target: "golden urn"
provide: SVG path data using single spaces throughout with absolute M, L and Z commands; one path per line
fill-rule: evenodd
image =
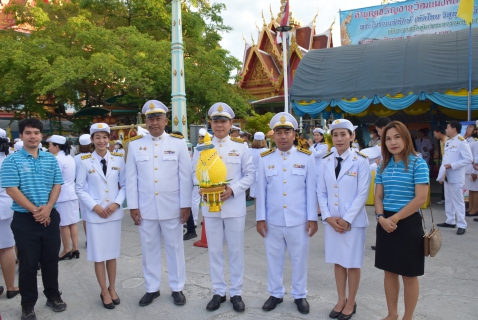
M 204 145 L 196 148 L 200 153 L 200 154 L 196 168 L 196 176 L 199 182 L 199 187 L 202 194 L 203 195 L 201 203 L 202 207 L 205 204 L 209 206 L 209 212 L 220 212 L 222 203 L 219 195 L 225 190 L 227 175 L 227 169 L 224 163 L 219 156 L 217 151 L 211 141 L 211 137 L 206 133 L 204 140 Z

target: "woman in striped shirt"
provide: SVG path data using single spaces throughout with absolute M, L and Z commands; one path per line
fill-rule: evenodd
M 383 160 L 377 169 L 375 197 L 375 209 L 378 223 L 376 231 L 377 239 L 375 266 L 385 271 L 384 284 L 388 310 L 388 316 L 383 320 L 394 320 L 398 319 L 399 276 L 402 276 L 404 287 L 405 313 L 403 320 L 411 320 L 418 300 L 419 290 L 418 276 L 424 275 L 424 249 L 422 220 L 418 210 L 427 200 L 428 192 L 429 175 L 427 163 L 418 157 L 416 152 L 413 148 L 412 138 L 406 126 L 402 122 L 394 121 L 386 126 L 383 133 L 386 142 L 382 144 L 382 152 Z

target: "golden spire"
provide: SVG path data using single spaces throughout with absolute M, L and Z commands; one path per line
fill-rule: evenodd
M 317 13 L 313 20 L 314 25 L 315 25 L 317 18 L 319 14 L 319 8 L 317 8 Z M 335 20 L 335 15 L 334 18 Z
M 272 6 L 270 3 L 270 7 L 271 21 L 275 20 L 274 19 L 274 15 L 272 11 Z
M 267 24 L 264 16 L 264 12 L 262 9 L 262 16 L 263 22 L 263 26 L 267 26 Z
M 255 44 L 252 33 L 251 35 L 252 44 L 254 47 Z
M 247 42 L 243 34 L 242 35 L 243 40 L 246 44 Z
M 257 21 L 255 21 L 255 25 L 257 30 L 260 32 L 261 31 L 258 25 L 257 26 Z
M 336 22 L 336 18 L 334 14 L 334 20 L 330 27 L 330 29 L 331 31 Z

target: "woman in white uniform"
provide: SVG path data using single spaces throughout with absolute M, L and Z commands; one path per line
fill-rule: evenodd
M 15 257 L 13 251 L 13 247 L 15 244 L 14 237 L 10 227 L 13 218 L 12 200 L 6 193 L 5 189 L 0 187 L 0 264 L 6 286 L 7 294 L 7 298 L 10 299 L 19 294 L 19 288 L 14 286 L 15 274 Z M 6 137 L 6 131 L 0 128 L 0 167 L 9 153 L 9 143 Z M 4 287 L 0 286 L 0 294 L 4 291 Z M 0 176 L 0 186 L 1 184 L 1 174 Z
M 81 165 L 81 157 L 90 154 L 92 151 L 91 136 L 88 134 L 84 134 L 79 137 L 79 152 L 74 158 L 76 170 L 76 174 L 78 174 L 79 168 L 80 163 Z M 87 235 L 86 226 L 86 222 L 82 216 L 86 212 L 86 208 L 85 206 L 81 201 L 79 198 L 80 216 L 83 220 L 83 224 L 85 235 L 86 236 Z M 84 245 L 87 246 L 87 240 Z M 87 186 L 86 184 L 86 188 L 88 188 Z
M 110 127 L 104 123 L 92 124 L 90 129 L 91 139 L 96 150 L 90 154 L 82 156 L 76 179 L 76 191 L 80 200 L 86 207 L 83 218 L 87 224 L 87 239 L 88 243 L 87 254 L 87 261 L 94 261 L 96 276 L 101 289 L 100 297 L 104 307 L 108 309 L 113 309 L 121 302 L 115 290 L 116 268 L 116 260 L 120 255 L 121 233 L 121 223 L 124 213 L 121 205 L 125 199 L 125 165 L 123 157 L 111 154 L 107 148 L 110 135 Z M 108 276 L 109 286 L 106 285 L 106 276 Z
M 116 140 L 115 143 L 115 147 L 114 152 L 117 153 L 121 153 L 123 155 L 123 159 L 125 159 L 125 149 L 123 148 L 122 141 L 120 140 Z
M 335 151 L 324 156 L 321 161 L 320 168 L 321 173 L 318 177 L 318 198 L 323 220 L 325 225 L 324 230 L 326 263 L 333 263 L 338 294 L 338 302 L 329 315 L 332 318 L 337 318 L 341 320 L 350 319 L 356 311 L 356 304 L 355 299 L 359 286 L 361 269 L 363 262 L 365 243 L 365 235 L 368 222 L 365 206 L 369 190 L 371 176 L 367 157 L 350 147 L 355 138 L 355 128 L 350 121 L 344 119 L 334 120 L 330 127 Z M 348 298 L 345 292 L 348 285 Z
M 255 181 L 251 187 L 250 188 L 250 197 L 255 198 L 256 191 L 257 185 L 257 179 L 258 169 L 260 158 L 260 154 L 265 151 L 268 150 L 267 146 L 267 142 L 265 138 L 265 134 L 262 132 L 256 132 L 254 135 L 254 139 L 251 146 L 250 150 L 249 150 L 252 156 L 252 160 L 254 165 L 255 175 Z
M 60 254 L 59 260 L 71 259 L 74 257 L 79 258 L 80 254 L 78 247 L 78 229 L 76 224 L 80 220 L 78 206 L 78 198 L 75 192 L 75 173 L 76 171 L 74 159 L 69 155 L 71 147 L 66 141 L 65 137 L 57 135 L 53 135 L 46 140 L 49 144 L 49 152 L 55 156 L 58 162 L 64 182 L 61 186 L 61 191 L 57 201 L 57 210 L 60 215 L 60 229 L 63 247 L 63 250 Z M 70 251 L 70 238 L 72 243 L 72 248 Z
M 465 171 L 465 180 L 464 189 L 469 190 L 468 203 L 468 207 L 466 211 L 466 216 L 478 216 L 478 180 L 477 178 L 478 170 L 476 170 L 476 158 L 478 150 L 478 141 L 476 133 L 476 129 L 474 124 L 471 124 L 466 127 L 466 131 L 464 137 L 468 143 L 470 147 L 473 157 L 473 163 L 466 166 Z
M 314 156 L 316 165 L 316 173 L 318 173 L 321 158 L 326 154 L 328 150 L 328 145 L 325 143 L 324 138 L 324 133 L 323 129 L 319 128 L 315 128 L 313 131 L 314 141 L 310 139 L 308 141 L 309 147 L 309 151 L 311 151 Z

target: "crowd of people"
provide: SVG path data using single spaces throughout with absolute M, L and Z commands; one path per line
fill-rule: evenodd
M 297 121 L 290 113 L 277 113 L 270 122 L 274 147 L 268 148 L 264 132 L 255 133 L 251 144 L 237 136 L 240 130 L 233 128 L 234 110 L 225 103 L 216 103 L 208 110 L 212 135 L 202 128 L 199 134 L 202 139 L 209 134 L 220 159 L 226 166 L 228 183 L 220 197 L 222 207 L 220 212 L 210 213 L 205 206 L 202 213 L 208 240 L 209 267 L 213 296 L 205 308 L 210 311 L 218 310 L 228 295 L 235 312 L 246 311 L 242 295 L 244 272 L 244 232 L 246 217 L 246 193 L 255 198 L 257 231 L 264 239 L 267 261 L 269 298 L 264 302 L 263 311 L 273 311 L 284 298 L 283 271 L 287 249 L 292 263 L 292 297 L 299 313 L 310 313 L 307 297 L 307 270 L 310 238 L 318 231 L 318 220 L 324 224 L 325 261 L 333 265 L 338 300 L 328 317 L 341 320 L 351 319 L 358 310 L 357 298 L 364 259 L 366 229 L 369 224 L 365 206 L 372 180 L 371 171 L 376 171 L 375 181 L 376 244 L 375 267 L 384 271 L 384 285 L 388 311 L 387 320 L 398 320 L 399 279 L 401 275 L 404 287 L 405 320 L 412 319 L 419 295 L 419 276 L 424 274 L 424 252 L 422 219 L 418 211 L 427 201 L 430 179 L 426 157 L 417 153 L 410 132 L 403 123 L 380 117 L 375 126 L 370 147 L 379 149 L 376 162 L 371 160 L 354 146 L 356 127 L 347 119 L 336 119 L 329 126 L 333 147 L 330 151 L 324 140 L 324 129 L 313 129 L 313 140 L 301 135 L 295 147 Z M 173 303 L 180 306 L 187 304 L 183 291 L 187 279 L 183 241 L 194 238 L 201 198 L 195 173 L 200 151 L 195 152 L 192 161 L 184 137 L 178 132 L 166 133 L 168 108 L 159 101 L 150 100 L 143 107 L 148 132 L 130 139 L 126 157 L 121 141 L 117 141 L 114 152 L 109 151 L 110 127 L 103 123 L 92 124 L 89 133 L 79 137 L 79 155 L 70 157 L 71 147 L 64 137 L 53 135 L 47 140 L 49 153 L 39 148 L 43 129 L 41 121 L 32 118 L 23 120 L 18 124 L 23 147 L 11 155 L 5 131 L 0 130 L 1 191 L 0 202 L 5 210 L 0 210 L 0 261 L 9 299 L 21 295 L 22 319 L 36 319 L 34 307 L 38 298 L 36 270 L 41 269 L 46 305 L 58 313 L 68 308 L 59 291 L 58 264 L 60 260 L 79 258 L 77 222 L 83 219 L 87 242 L 87 260 L 93 262 L 100 293 L 100 301 L 107 310 L 121 303 L 115 288 L 117 261 L 121 251 L 121 222 L 124 216 L 123 203 L 127 200 L 130 216 L 139 229 L 142 252 L 142 265 L 146 292 L 139 301 L 139 306 L 147 306 L 160 296 L 159 290 L 162 279 L 162 246 L 166 253 L 168 279 Z M 467 182 L 470 186 L 470 216 L 478 213 L 478 188 L 474 186 L 478 172 L 474 162 L 478 146 L 474 126 L 464 138 L 460 136 L 461 124 L 451 120 L 445 131 L 439 127 L 434 129 L 434 136 L 443 143 L 441 168 L 437 180 L 444 185 L 447 220 L 438 226 L 454 228 L 458 220 L 458 235 L 466 231 L 465 206 L 461 189 Z M 231 284 L 225 282 L 224 240 L 228 251 Z M 19 262 L 18 288 L 14 286 L 15 273 L 14 244 Z M 183 236 L 183 226 L 187 222 L 188 232 Z

